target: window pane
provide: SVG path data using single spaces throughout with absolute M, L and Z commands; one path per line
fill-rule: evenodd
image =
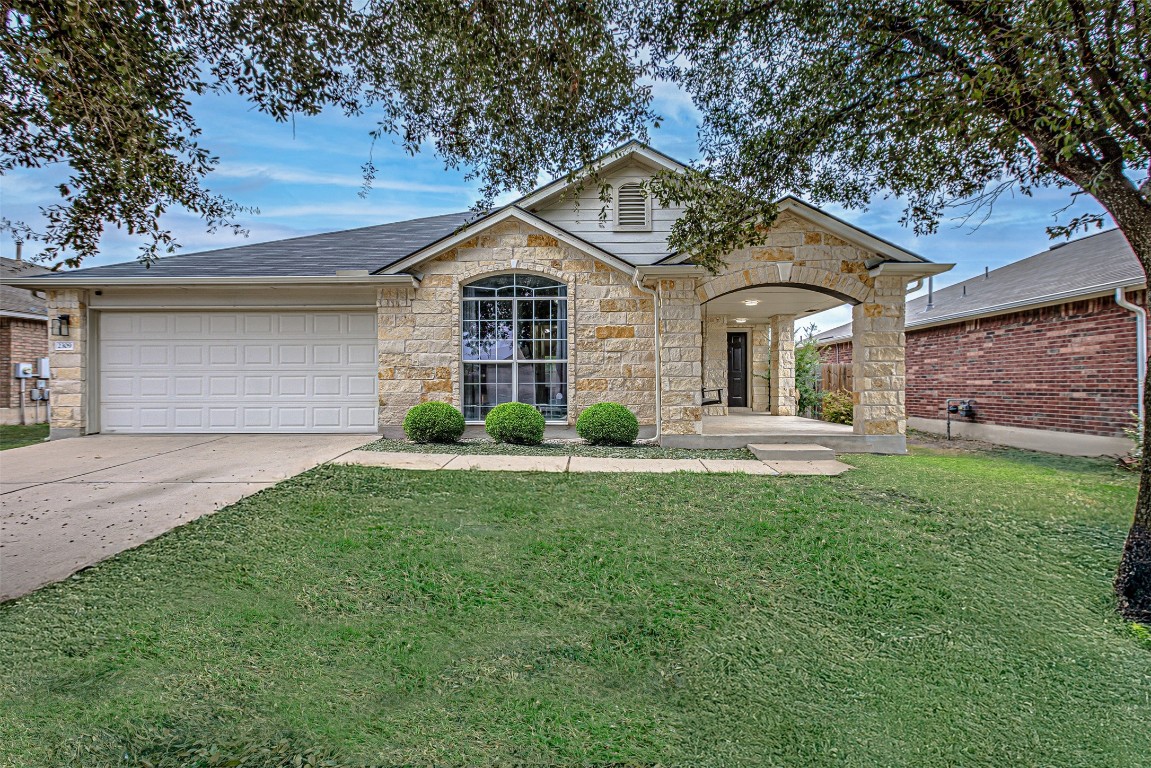
M 493 276 L 471 283 L 464 287 L 463 294 L 464 298 L 480 297 L 545 296 L 566 297 L 566 285 L 546 277 L 524 274 L 507 274 Z
M 512 302 L 507 300 L 486 300 L 474 301 L 466 300 L 462 302 L 461 341 L 463 360 L 511 360 L 513 355 L 513 339 Z
M 512 366 L 508 364 L 491 364 L 465 363 L 463 367 L 463 411 L 466 421 L 482 421 L 491 409 L 500 403 L 512 401 Z
M 517 400 L 537 407 L 547 420 L 567 420 L 567 365 L 563 363 L 518 364 L 518 383 Z
M 517 302 L 517 337 L 519 360 L 566 360 L 567 352 L 566 300 L 545 299 L 543 300 L 521 300 Z

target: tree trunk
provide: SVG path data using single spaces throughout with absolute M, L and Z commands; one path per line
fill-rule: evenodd
M 1145 415 L 1142 438 L 1142 457 L 1139 488 L 1133 522 L 1125 544 L 1114 584 L 1119 611 L 1126 619 L 1151 624 L 1151 385 L 1151 365 L 1148 374 L 1142 394 Z M 1145 277 L 1151 276 L 1151 202 L 1125 179 L 1096 188 L 1094 195 L 1113 217 L 1142 264 Z M 1144 306 L 1151 308 L 1151 290 L 1144 296 Z M 1151 279 L 1146 283 L 1151 288 Z

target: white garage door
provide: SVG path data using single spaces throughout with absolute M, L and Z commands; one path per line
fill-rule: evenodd
M 103 312 L 99 328 L 99 371 L 100 430 L 105 433 L 228 432 L 375 432 L 377 427 L 376 353 L 376 313 L 372 312 L 241 311 L 239 312 Z

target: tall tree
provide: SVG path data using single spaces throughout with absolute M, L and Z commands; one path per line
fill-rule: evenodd
M 5 22 L 0 35 L 0 174 L 17 167 L 67 166 L 70 179 L 59 187 L 60 201 L 43 209 L 43 221 L 27 224 L 44 241 L 48 255 L 64 257 L 73 267 L 96 252 L 105 227 L 119 226 L 143 239 L 146 261 L 177 247 L 160 216 L 175 206 L 202 216 L 208 226 L 240 228 L 241 206 L 209 191 L 204 180 L 217 161 L 199 141 L 200 129 L 192 104 L 195 96 L 232 90 L 278 121 L 331 108 L 377 116 L 380 134 L 398 134 L 410 152 L 431 144 L 450 166 L 464 166 L 482 183 L 486 200 L 502 189 L 531 187 L 540 171 L 559 173 L 588 162 L 608 143 L 641 132 L 648 119 L 649 90 L 636 84 L 641 65 L 609 26 L 601 2 L 579 0 L 89 0 L 0 0 Z
M 702 112 L 700 169 L 681 177 L 665 177 L 653 185 L 660 198 L 688 202 L 688 211 L 672 233 L 676 247 L 693 250 L 702 263 L 715 266 L 733 246 L 753 241 L 776 213 L 770 202 L 789 191 L 815 200 L 857 206 L 880 194 L 896 194 L 908 201 L 904 219 L 920 232 L 932 232 L 949 206 L 963 199 L 987 206 L 1007 188 L 1028 192 L 1043 185 L 1067 186 L 1098 201 L 1125 235 L 1148 274 L 1151 267 L 1151 0 L 647 0 L 625 13 L 626 26 L 658 66 L 660 75 L 684 86 Z M 1132 619 L 1151 620 L 1151 462 L 1144 462 L 1134 519 L 1115 584 L 1121 611 Z M 1051 230 L 1054 237 L 1102 223 L 1100 216 L 1086 215 Z M 1151 455 L 1151 431 L 1144 431 L 1144 456 Z M 1142 395 L 1151 413 L 1150 389 Z

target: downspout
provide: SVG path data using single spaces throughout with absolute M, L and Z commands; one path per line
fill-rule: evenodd
M 1115 290 L 1115 301 L 1119 306 L 1132 312 L 1136 315 L 1137 323 L 1137 365 L 1138 387 L 1138 413 L 1140 424 L 1144 424 L 1144 395 L 1146 372 L 1147 334 L 1147 311 L 1143 308 L 1126 300 L 1125 289 L 1121 287 Z
M 653 300 L 653 313 L 655 353 L 654 357 L 655 369 L 655 434 L 657 441 L 661 439 L 662 433 L 662 381 L 661 358 L 661 316 L 660 309 L 662 301 L 662 283 L 657 280 L 657 288 L 649 289 L 641 285 L 638 272 L 633 275 L 633 284 L 639 290 L 652 296 Z

